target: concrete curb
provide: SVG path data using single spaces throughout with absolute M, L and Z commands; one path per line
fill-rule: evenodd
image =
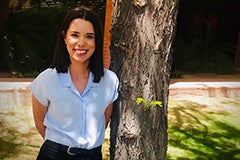
M 240 82 L 232 82 L 228 81 L 230 82 L 178 82 L 171 84 L 170 85 L 169 89 L 170 93 L 170 97 L 174 97 L 191 96 L 198 96 L 217 97 L 236 98 L 240 98 Z
M 229 82 L 179 82 L 171 83 L 169 87 L 169 94 L 170 98 L 178 98 L 191 96 L 197 96 L 218 97 L 235 98 L 239 98 L 240 100 L 240 82 L 233 82 L 227 81 Z M 29 105 L 31 104 L 31 93 L 29 89 L 29 86 L 30 82 L 0 82 L 0 109 L 18 106 Z
M 31 93 L 28 86 L 29 86 L 30 82 L 0 82 L 0 109 L 4 109 L 9 108 L 26 105 L 30 105 L 31 103 Z

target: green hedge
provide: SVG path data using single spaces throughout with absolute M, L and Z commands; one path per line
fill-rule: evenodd
M 42 69 L 48 67 L 51 61 L 54 51 L 55 42 L 57 33 L 61 24 L 60 24 L 65 13 L 64 9 L 50 8 L 33 8 L 13 15 L 5 26 L 4 31 L 0 35 L 0 39 L 1 43 L 0 47 L 1 51 L 1 70 L 17 71 L 22 72 L 30 72 Z
M 39 72 L 47 68 L 51 64 L 54 52 L 55 44 L 58 32 L 67 9 L 72 6 L 64 6 L 51 7 L 47 8 L 31 8 L 12 15 L 2 31 L 0 31 L 0 72 L 6 71 L 14 73 L 18 76 L 35 76 Z M 103 23 L 105 16 L 105 11 L 102 7 L 98 12 L 99 17 Z
M 191 44 L 186 44 L 183 40 L 179 39 L 174 40 L 173 51 L 173 69 L 179 71 L 177 72 L 199 73 L 211 73 L 226 74 L 230 74 L 234 73 L 234 65 L 233 61 L 230 57 L 235 54 L 236 46 L 234 46 L 230 44 L 223 43 L 217 44 L 208 44 L 198 39 L 194 39 Z

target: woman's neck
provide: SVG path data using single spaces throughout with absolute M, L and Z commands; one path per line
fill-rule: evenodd
M 74 85 L 78 91 L 81 95 L 83 94 L 88 82 L 89 77 L 90 73 L 90 71 L 88 67 L 88 66 L 85 65 L 85 66 L 71 64 L 69 67 L 69 69 L 72 81 Z
M 72 78 L 77 79 L 75 80 L 80 79 L 84 79 L 89 77 L 90 70 L 89 70 L 88 66 L 84 65 L 80 65 L 72 64 L 69 66 L 70 73 Z

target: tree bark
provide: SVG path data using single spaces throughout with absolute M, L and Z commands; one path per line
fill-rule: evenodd
M 171 46 L 175 33 L 178 4 L 178 0 L 117 0 L 113 0 L 112 28 L 111 31 L 111 46 L 112 68 L 118 75 L 120 79 L 120 85 L 119 89 L 120 95 L 117 103 L 114 108 L 111 123 L 111 134 L 110 139 L 111 143 L 110 150 L 110 159 L 123 160 L 162 160 L 166 159 L 167 149 L 167 142 L 168 138 L 167 133 L 167 111 L 170 73 L 171 65 Z M 136 100 L 139 96 L 149 102 L 157 100 L 163 102 L 162 107 L 154 106 L 144 112 L 144 105 L 137 105 Z
M 0 3 L 0 31 L 2 31 L 5 24 L 8 20 L 9 16 L 8 18 L 9 10 L 9 4 L 10 0 L 2 0 Z

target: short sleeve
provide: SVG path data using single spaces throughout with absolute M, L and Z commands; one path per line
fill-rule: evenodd
M 114 74 L 114 84 L 113 89 L 114 87 L 114 92 L 112 102 L 113 102 L 118 98 L 119 92 L 118 90 L 119 86 L 119 80 L 116 74 Z
M 44 71 L 38 75 L 36 79 L 35 79 L 30 83 L 30 87 L 29 85 L 31 91 L 33 95 L 42 105 L 47 106 L 48 106 L 49 102 L 48 95 L 47 97 L 48 93 L 47 90 L 48 86 L 47 88 L 48 83 L 47 81 L 49 77 L 48 78 L 48 73 L 49 73 L 51 69 L 48 69 Z
M 116 74 L 116 73 L 113 72 L 113 71 L 106 69 L 105 70 L 105 75 L 104 75 L 106 82 L 105 80 L 105 85 L 108 86 L 106 87 L 111 89 L 108 89 L 112 91 L 108 93 L 110 97 L 109 96 L 110 100 L 109 98 L 110 103 L 112 103 L 117 99 L 119 94 L 118 90 L 119 86 L 119 80 Z

